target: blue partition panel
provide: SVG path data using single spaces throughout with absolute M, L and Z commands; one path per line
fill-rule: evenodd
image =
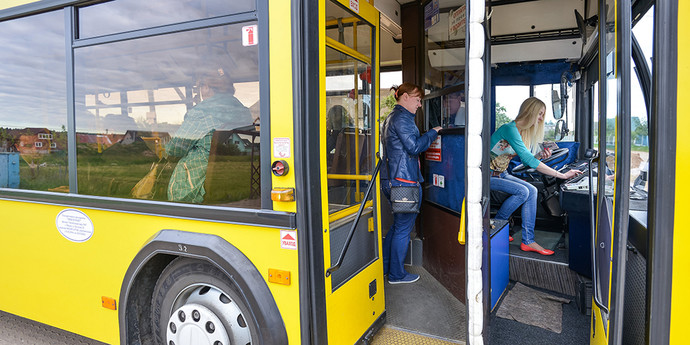
M 441 135 L 440 162 L 427 159 L 425 155 L 422 157 L 424 168 L 425 187 L 423 198 L 426 200 L 448 208 L 461 213 L 462 201 L 464 197 L 465 149 L 465 136 L 462 132 L 461 134 L 445 134 Z M 438 185 L 434 186 L 434 173 L 438 176 L 442 176 L 443 182 L 442 186 Z
M 496 227 L 491 235 L 491 294 L 491 310 L 493 310 L 498 301 L 505 291 L 509 282 L 509 227 L 507 222 L 496 220 Z

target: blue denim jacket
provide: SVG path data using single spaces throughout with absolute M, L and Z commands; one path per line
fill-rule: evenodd
M 402 179 L 410 181 L 424 182 L 420 169 L 419 154 L 427 150 L 430 145 L 436 138 L 438 134 L 435 130 L 431 130 L 422 135 L 420 133 L 414 122 L 414 114 L 408 111 L 400 105 L 396 105 L 393 110 L 384 123 L 382 138 L 384 145 L 384 157 L 387 161 L 386 171 L 382 171 L 382 179 L 390 178 L 391 182 L 396 183 L 395 179 Z

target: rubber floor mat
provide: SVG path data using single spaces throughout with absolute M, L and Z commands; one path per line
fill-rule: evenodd
M 522 323 L 539 327 L 549 330 L 556 333 L 561 333 L 562 329 L 562 304 L 571 302 L 569 299 L 559 297 L 530 288 L 520 283 L 516 283 L 514 287 L 507 294 L 501 304 L 497 312 L 497 316 L 502 318 L 511 319 Z

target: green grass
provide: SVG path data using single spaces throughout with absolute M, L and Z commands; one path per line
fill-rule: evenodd
M 144 143 L 135 143 L 128 145 L 114 145 L 99 154 L 94 144 L 78 144 L 77 166 L 78 188 L 79 194 L 123 198 L 132 198 L 131 190 L 150 170 L 153 163 L 160 160 Z M 215 204 L 232 202 L 248 199 L 250 192 L 250 156 L 217 156 L 210 165 L 210 170 L 207 176 L 205 204 Z M 46 191 L 50 190 L 68 192 L 69 181 L 66 154 L 53 154 L 20 159 L 20 188 L 24 189 Z M 168 182 L 178 159 L 173 157 L 160 164 L 159 173 L 154 187 L 153 200 L 167 201 L 167 190 Z M 35 164 L 32 169 L 26 160 Z M 255 164 L 259 164 L 257 158 Z
M 131 189 L 151 170 L 152 162 L 123 164 L 112 162 L 108 164 L 95 164 L 87 163 L 78 165 L 79 194 L 83 194 L 124 198 L 131 198 Z M 250 167 L 247 157 L 229 157 L 214 163 L 213 170 L 207 177 L 205 204 L 223 203 L 242 200 L 249 197 L 250 175 Z M 175 166 L 175 161 L 160 165 L 156 182 L 154 187 L 153 200 L 167 201 L 167 186 Z

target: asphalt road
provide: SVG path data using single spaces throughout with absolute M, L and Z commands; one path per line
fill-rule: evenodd
M 5 312 L 0 312 L 0 345 L 20 345 L 24 344 L 29 345 L 106 345 L 106 344 L 43 324 L 16 316 Z

